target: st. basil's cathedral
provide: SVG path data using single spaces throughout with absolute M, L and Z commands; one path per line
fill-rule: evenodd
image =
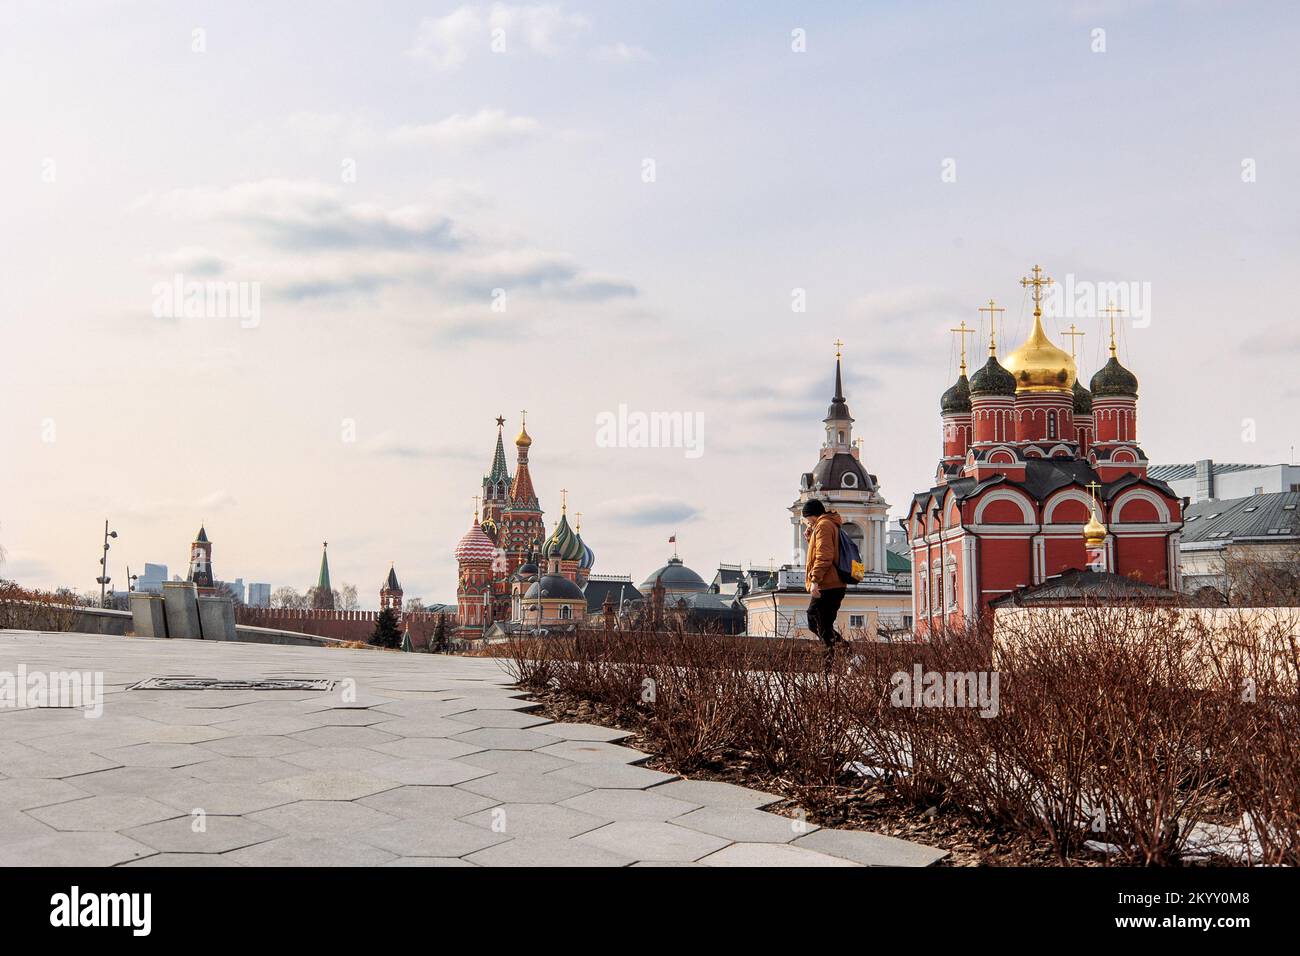
M 989 356 L 986 364 L 967 379 L 964 346 L 967 330 L 963 322 L 960 377 L 940 398 L 944 449 L 933 488 L 914 496 L 905 520 L 912 559 L 914 620 L 917 633 L 979 617 L 991 604 L 1070 571 L 1088 571 L 1108 586 L 1131 581 L 1174 590 L 1178 588 L 1178 538 L 1183 524 L 1182 501 L 1166 483 L 1148 477 L 1148 461 L 1137 441 L 1138 379 L 1118 359 L 1111 311 L 1110 358 L 1085 387 L 1079 382 L 1075 358 L 1051 342 L 1042 326 L 1042 293 L 1051 282 L 1037 265 L 1021 283 L 1030 289 L 1034 300 L 1033 325 L 1027 341 L 999 362 L 996 338 L 996 307 L 990 302 Z
M 498 432 L 491 468 L 482 480 L 481 515 L 477 502 L 469 530 L 462 536 L 454 552 L 458 567 L 457 604 L 457 630 L 467 636 L 480 636 L 490 628 L 507 632 L 518 626 L 564 626 L 584 620 L 588 609 L 584 589 L 594 565 L 595 555 L 582 539 L 579 527 L 570 526 L 564 500 L 560 518 L 550 536 L 546 535 L 543 514 L 529 468 L 529 453 L 532 443 L 524 419 L 515 442 L 517 453 L 514 476 L 510 475 L 503 440 L 504 418 L 496 418 Z

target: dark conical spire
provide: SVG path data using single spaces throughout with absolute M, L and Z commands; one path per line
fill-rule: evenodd
M 385 584 L 385 589 L 392 590 L 401 590 L 400 585 L 396 576 L 394 566 L 390 565 L 390 569 Z
M 328 592 L 332 590 L 328 563 L 327 548 L 327 542 L 323 544 L 322 559 L 318 578 L 317 587 L 322 590 Z
M 487 480 L 492 483 L 503 482 L 508 485 L 511 477 L 509 473 L 503 443 L 502 428 L 504 424 L 504 418 L 498 416 L 497 420 L 498 432 L 491 470 Z
M 206 533 L 205 526 L 201 526 L 195 540 L 196 543 L 207 543 L 209 540 Z
M 835 372 L 835 390 L 825 421 L 840 420 L 853 421 L 843 393 L 841 366 L 841 358 L 837 353 Z

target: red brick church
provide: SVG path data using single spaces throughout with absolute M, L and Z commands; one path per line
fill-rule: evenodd
M 1001 363 L 997 357 L 996 309 L 990 301 L 989 357 L 985 365 L 967 379 L 963 324 L 961 376 L 941 397 L 943 452 L 933 488 L 914 496 L 905 521 L 912 559 L 914 619 L 918 632 L 978 616 L 994 601 L 1072 569 L 1102 571 L 1165 588 L 1178 588 L 1178 537 L 1183 522 L 1181 501 L 1165 483 L 1147 477 L 1148 460 L 1137 442 L 1138 378 L 1118 361 L 1112 317 L 1109 361 L 1093 375 L 1088 389 L 1079 384 L 1074 356 L 1051 343 L 1040 321 L 1043 289 L 1051 282 L 1037 265 L 1022 284 L 1030 288 L 1034 303 L 1033 328 L 1027 340 Z M 1085 539 L 1085 524 L 1095 540 L 1090 554 Z M 1105 542 L 1096 534 L 1100 522 Z

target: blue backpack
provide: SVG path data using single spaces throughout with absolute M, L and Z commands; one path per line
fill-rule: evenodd
M 836 567 L 842 581 L 847 585 L 861 582 L 865 572 L 865 567 L 858 547 L 842 527 L 838 531 L 838 549 Z

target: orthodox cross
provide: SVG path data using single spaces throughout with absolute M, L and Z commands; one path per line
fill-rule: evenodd
M 1076 358 L 1076 344 L 1075 339 L 1086 335 L 1086 333 L 1080 331 L 1076 331 L 1076 325 L 1071 322 L 1070 331 L 1061 334 L 1071 337 L 1071 357 Z
M 950 328 L 949 332 L 959 333 L 960 337 L 961 360 L 960 365 L 961 374 L 964 376 L 967 370 L 966 359 L 966 335 L 976 335 L 976 329 L 968 329 L 963 318 L 958 328 Z
M 1124 310 L 1115 307 L 1113 300 L 1108 300 L 1108 307 L 1099 311 L 1108 316 L 1110 333 L 1110 353 L 1112 357 L 1116 357 L 1115 318 L 1116 315 L 1125 316 Z
M 479 496 L 473 496 L 474 506 L 474 516 L 476 522 L 478 520 L 479 510 Z
M 577 521 L 576 530 L 580 534 L 581 527 L 581 523 L 582 513 L 578 512 L 576 514 Z
M 977 311 L 981 313 L 989 312 L 990 316 L 990 355 L 996 355 L 996 322 L 998 317 L 998 313 L 1005 313 L 1005 308 L 996 307 L 994 299 L 990 299 L 987 307 L 981 307 Z
M 1101 486 L 1095 479 L 1086 485 L 1090 492 L 1094 501 L 1095 506 L 1096 492 L 1100 490 Z
M 1034 302 L 1036 316 L 1041 316 L 1041 300 L 1043 287 L 1053 285 L 1053 279 L 1043 276 L 1041 267 L 1037 264 L 1032 268 L 1030 277 L 1022 277 L 1021 282 L 1022 287 L 1032 288 L 1032 294 Z
M 562 499 L 562 514 L 567 513 L 567 489 L 561 489 Z
M 842 348 L 844 343 L 839 339 L 837 338 L 833 344 L 835 345 L 836 349 L 836 356 L 837 360 L 841 358 L 842 354 Z

